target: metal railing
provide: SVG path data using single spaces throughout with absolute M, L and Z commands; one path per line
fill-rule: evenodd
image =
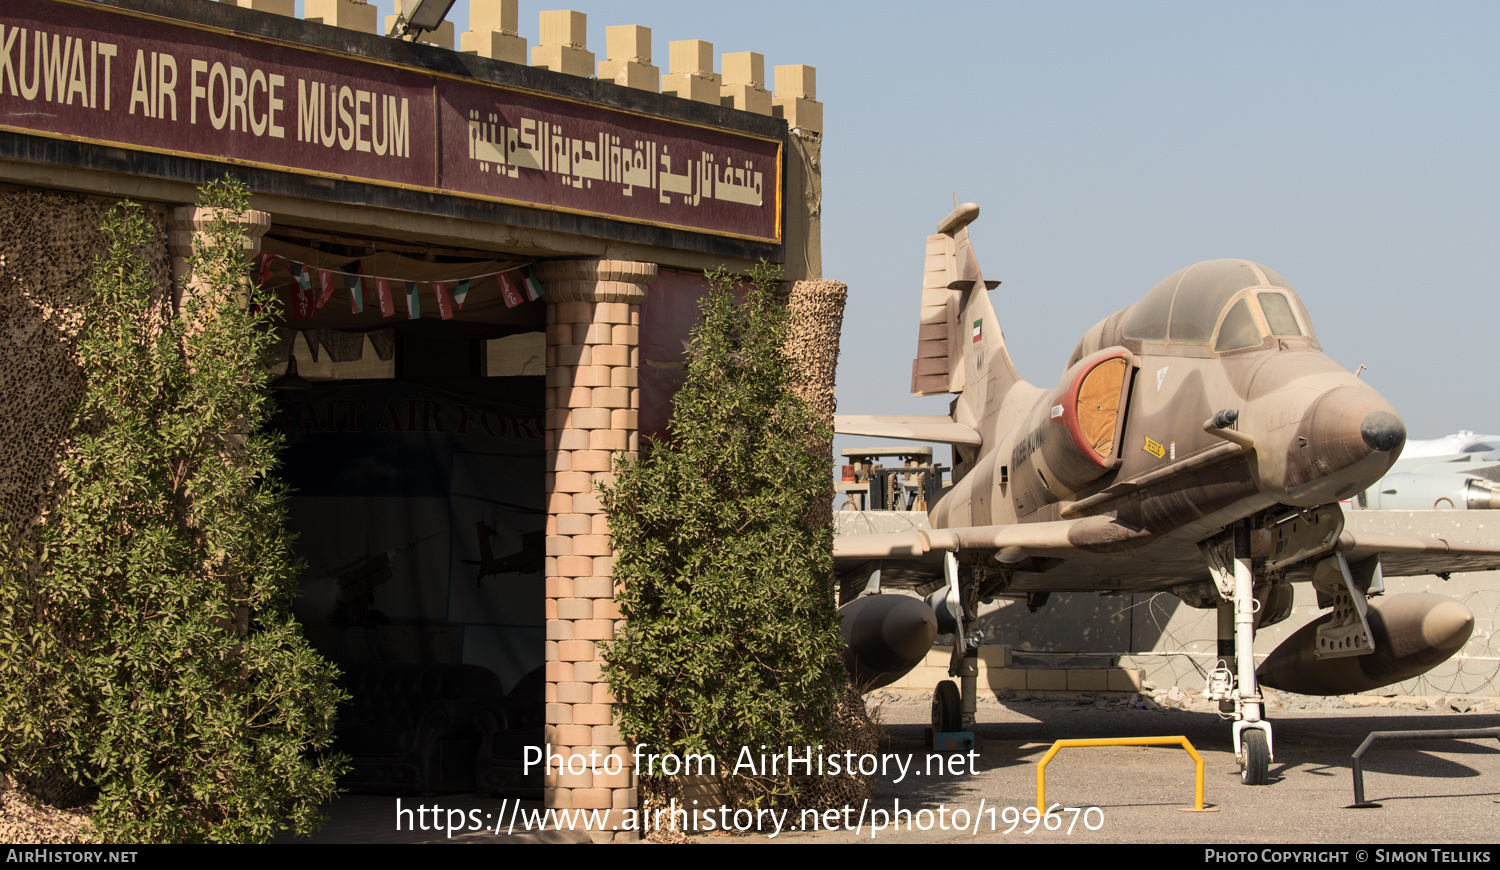
M 1102 738 L 1090 739 L 1067 739 L 1055 741 L 1037 765 L 1037 807 L 1040 812 L 1045 813 L 1045 768 L 1061 748 L 1082 747 L 1177 745 L 1185 749 L 1195 762 L 1195 811 L 1204 811 L 1204 760 L 1185 736 L 1161 736 L 1155 737 Z
M 1363 772 L 1361 761 L 1363 756 L 1376 742 L 1395 740 L 1500 738 L 1500 727 L 1485 728 L 1424 730 L 1396 731 L 1383 731 L 1371 732 L 1352 755 L 1352 774 L 1355 803 L 1345 808 L 1379 808 L 1380 804 L 1366 801 L 1364 794 Z

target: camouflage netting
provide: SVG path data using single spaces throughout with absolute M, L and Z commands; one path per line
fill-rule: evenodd
M 847 295 L 847 284 L 830 280 L 796 281 L 785 302 L 793 317 L 784 352 L 794 361 L 793 390 L 811 406 L 819 422 L 831 428 L 836 407 L 835 378 L 843 313 Z M 830 726 L 835 736 L 831 751 L 851 750 L 858 754 L 876 752 L 879 727 L 870 719 L 860 695 L 851 689 L 841 702 Z M 868 778 L 846 775 L 817 778 L 803 794 L 811 805 L 829 807 L 856 805 L 871 795 L 872 785 Z M 833 483 L 829 475 L 827 498 L 819 501 L 810 521 L 830 527 L 832 523 Z M 832 438 L 808 446 L 825 456 L 832 467 Z
M 96 254 L 102 251 L 103 235 L 99 229 L 112 201 L 40 190 L 0 194 L 0 336 L 0 390 L 5 412 L 0 414 L 0 444 L 6 445 L 7 461 L 0 468 L 0 529 L 10 528 L 28 541 L 33 527 L 44 511 L 57 472 L 63 434 L 71 407 L 81 398 L 84 382 L 74 351 L 89 290 L 88 279 Z M 163 214 L 153 209 L 148 216 L 158 231 L 156 243 L 146 253 L 161 288 L 169 288 L 171 274 Z
M 793 316 L 784 352 L 794 361 L 793 391 L 810 404 L 820 422 L 831 428 L 836 407 L 835 377 L 842 320 L 848 285 L 832 280 L 795 281 L 785 303 Z M 833 490 L 830 475 L 828 499 L 819 503 L 818 513 L 808 518 L 819 525 L 831 525 Z M 808 446 L 828 457 L 832 467 L 832 441 Z
M 0 444 L 6 445 L 6 462 L 0 466 L 0 535 L 8 530 L 26 550 L 33 542 L 34 527 L 49 507 L 65 445 L 63 439 L 71 409 L 81 396 L 85 382 L 74 351 L 89 293 L 89 274 L 105 240 L 100 228 L 112 201 L 47 191 L 0 192 L 0 334 L 6 339 L 0 343 Z M 0 842 L 77 843 L 84 816 L 59 810 L 19 790 L 0 771 Z M 165 217 L 158 209 L 148 211 L 158 239 L 145 253 L 163 293 L 170 285 L 170 261 L 166 244 Z M 72 806 L 88 797 L 59 782 L 28 783 L 28 790 L 59 806 Z

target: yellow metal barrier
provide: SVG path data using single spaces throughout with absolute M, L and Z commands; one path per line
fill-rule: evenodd
M 1203 799 L 1204 789 L 1204 761 L 1185 736 L 1162 736 L 1154 737 L 1079 739 L 1068 739 L 1055 741 L 1037 766 L 1037 807 L 1040 813 L 1046 814 L 1045 797 L 1045 768 L 1061 748 L 1071 747 L 1142 746 L 1178 745 L 1185 749 L 1193 759 L 1196 767 L 1195 784 L 1195 811 L 1205 811 Z

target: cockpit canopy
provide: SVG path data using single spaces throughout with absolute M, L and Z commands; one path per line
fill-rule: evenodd
M 1180 270 L 1161 282 L 1127 312 L 1122 325 L 1124 338 L 1173 345 L 1197 345 L 1218 354 L 1266 346 L 1272 341 L 1320 349 L 1309 317 L 1299 298 L 1280 275 L 1262 265 L 1238 259 L 1221 259 L 1201 262 Z

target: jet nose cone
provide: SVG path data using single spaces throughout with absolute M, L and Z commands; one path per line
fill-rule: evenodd
M 1377 409 L 1366 415 L 1361 423 L 1360 432 L 1363 441 L 1373 450 L 1384 452 L 1398 451 L 1405 444 L 1406 432 L 1403 421 L 1393 413 Z
M 1305 411 L 1292 441 L 1288 446 L 1287 483 L 1298 503 L 1323 503 L 1347 497 L 1369 486 L 1389 470 L 1405 443 L 1405 425 L 1393 407 L 1374 389 L 1359 383 L 1346 383 L 1322 393 Z

